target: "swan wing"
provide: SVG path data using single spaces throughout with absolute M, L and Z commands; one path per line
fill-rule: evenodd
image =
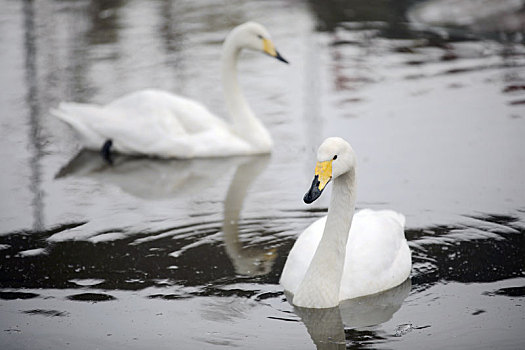
M 166 152 L 186 154 L 191 152 L 191 148 L 179 139 L 184 133 L 181 127 L 168 118 L 157 113 L 153 118 L 143 118 L 139 113 L 117 108 L 105 107 L 89 104 L 61 103 L 58 109 L 52 112 L 58 117 L 72 126 L 79 135 L 85 147 L 94 150 L 99 150 L 106 140 L 111 139 L 113 143 L 113 148 L 121 153 L 130 154 L 154 154 L 160 156 L 172 156 Z
M 80 135 L 86 148 L 98 150 L 106 140 L 112 139 L 114 148 L 119 152 L 129 154 L 148 154 L 163 157 L 173 157 L 186 158 L 197 156 L 227 155 L 228 151 L 243 149 L 248 147 L 247 143 L 233 135 L 225 122 L 212 114 L 201 104 L 192 100 L 162 91 L 156 90 L 142 90 L 122 97 L 105 106 L 90 104 L 68 103 L 61 103 L 58 109 L 51 111 L 59 118 L 71 125 Z
M 280 278 L 280 283 L 284 288 L 285 290 L 295 294 L 295 293 L 304 277 L 322 237 L 323 232 L 326 222 L 327 217 L 325 216 L 314 222 L 303 231 L 298 238 L 290 251 Z
M 358 211 L 354 216 L 348 239 L 344 270 L 340 290 L 340 300 L 344 300 L 380 292 L 399 285 L 409 276 L 411 268 L 411 255 L 404 234 L 404 227 L 405 219 L 402 214 L 389 210 L 374 211 L 369 209 Z
M 411 267 L 411 255 L 404 234 L 405 217 L 401 214 L 390 210 L 377 211 L 367 209 L 355 212 L 348 240 L 344 270 L 340 290 L 340 301 L 345 300 L 386 290 L 401 284 L 409 276 Z M 294 294 L 304 277 L 322 237 L 327 218 L 326 216 L 317 220 L 304 230 L 291 249 L 283 270 L 280 281 L 285 290 Z
M 152 119 L 156 122 L 160 122 L 165 126 L 173 125 L 178 132 L 189 134 L 197 133 L 216 128 L 227 128 L 227 124 L 224 121 L 213 114 L 202 104 L 194 100 L 167 92 L 160 90 L 148 89 L 131 93 L 116 100 L 107 105 L 107 109 L 115 109 L 125 111 L 135 117 L 143 119 Z
M 79 134 L 81 141 L 86 148 L 91 149 L 99 149 L 108 138 L 103 134 L 100 133 L 92 126 L 97 124 L 104 123 L 108 116 L 106 114 L 102 107 L 97 105 L 91 104 L 69 103 L 62 103 L 55 109 L 51 110 L 51 113 L 55 116 L 68 124 Z

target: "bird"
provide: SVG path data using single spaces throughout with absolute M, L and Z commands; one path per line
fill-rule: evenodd
M 390 289 L 402 283 L 409 277 L 411 270 L 411 254 L 404 232 L 405 218 L 403 214 L 390 210 L 377 210 L 365 209 L 355 212 L 356 192 L 356 156 L 350 144 L 340 137 L 328 137 L 318 148 L 315 175 L 310 188 L 303 198 L 305 203 L 310 204 L 319 197 L 329 182 L 333 182 L 332 192 L 327 216 L 318 219 L 305 229 L 295 242 L 288 256 L 279 282 L 292 299 L 292 304 L 299 307 L 320 309 L 338 306 L 342 301 L 373 294 Z
M 250 21 L 237 26 L 230 31 L 223 44 L 222 53 L 222 80 L 225 102 L 231 118 L 230 124 L 213 114 L 200 102 L 162 90 L 146 89 L 127 94 L 105 105 L 61 102 L 51 113 L 71 126 L 80 136 L 84 149 L 99 150 L 106 161 L 111 162 L 111 152 L 115 151 L 122 154 L 169 158 L 220 157 L 271 153 L 273 142 L 271 136 L 260 120 L 254 114 L 243 95 L 237 79 L 237 63 L 242 49 L 260 51 L 283 62 L 288 63 L 276 49 L 268 31 L 263 25 Z

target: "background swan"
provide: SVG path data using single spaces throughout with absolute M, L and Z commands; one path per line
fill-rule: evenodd
M 237 62 L 240 52 L 244 48 L 261 51 L 286 63 L 276 50 L 268 32 L 262 25 L 254 22 L 248 22 L 234 28 L 224 40 L 222 57 L 222 77 L 225 100 L 231 119 L 230 125 L 208 111 L 208 109 L 198 102 L 160 90 L 142 90 L 124 96 L 104 106 L 74 103 L 62 103 L 52 113 L 73 127 L 79 134 L 85 147 L 96 150 L 101 149 L 106 142 L 112 140 L 107 145 L 112 145 L 113 149 L 120 153 L 136 155 L 141 154 L 166 158 L 178 158 L 211 157 L 267 153 L 271 151 L 272 145 L 271 136 L 263 125 L 255 116 L 241 92 L 237 79 Z
M 325 308 L 338 306 L 341 301 L 380 292 L 399 285 L 408 278 L 411 268 L 411 254 L 404 235 L 404 225 L 405 219 L 403 215 L 389 210 L 374 211 L 369 209 L 358 211 L 354 216 L 356 187 L 355 178 L 356 157 L 350 145 L 341 138 L 327 138 L 319 148 L 317 156 L 318 161 L 312 186 L 303 199 L 307 203 L 311 203 L 319 197 L 327 184 L 333 179 L 332 195 L 327 215 L 311 224 L 300 236 L 289 253 L 280 281 L 286 291 L 293 294 L 292 303 L 297 306 L 311 308 Z

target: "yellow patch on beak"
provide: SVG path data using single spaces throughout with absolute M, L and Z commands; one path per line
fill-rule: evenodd
M 271 40 L 267 39 L 263 39 L 263 51 L 273 57 L 276 57 L 277 55 L 276 49 L 275 49 L 274 45 Z
M 315 175 L 319 176 L 318 177 L 319 183 L 319 187 L 318 187 L 321 192 L 331 179 L 332 177 L 332 163 L 333 159 L 328 161 L 321 162 L 317 162 L 315 170 Z

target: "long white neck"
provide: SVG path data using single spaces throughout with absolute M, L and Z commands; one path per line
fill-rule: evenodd
M 247 102 L 238 83 L 237 76 L 237 63 L 241 49 L 235 42 L 235 36 L 229 35 L 223 45 L 222 70 L 222 77 L 223 89 L 227 108 L 230 114 L 232 121 L 232 128 L 235 133 L 256 148 L 260 152 L 266 152 L 270 150 L 272 146 L 272 140 L 269 133 L 261 122 L 256 117 Z
M 352 170 L 334 179 L 331 199 L 326 223 L 322 238 L 302 282 L 294 295 L 293 304 L 298 306 L 310 308 L 327 308 L 337 306 L 339 302 L 339 292 L 344 266 L 347 241 L 355 208 L 355 169 Z

